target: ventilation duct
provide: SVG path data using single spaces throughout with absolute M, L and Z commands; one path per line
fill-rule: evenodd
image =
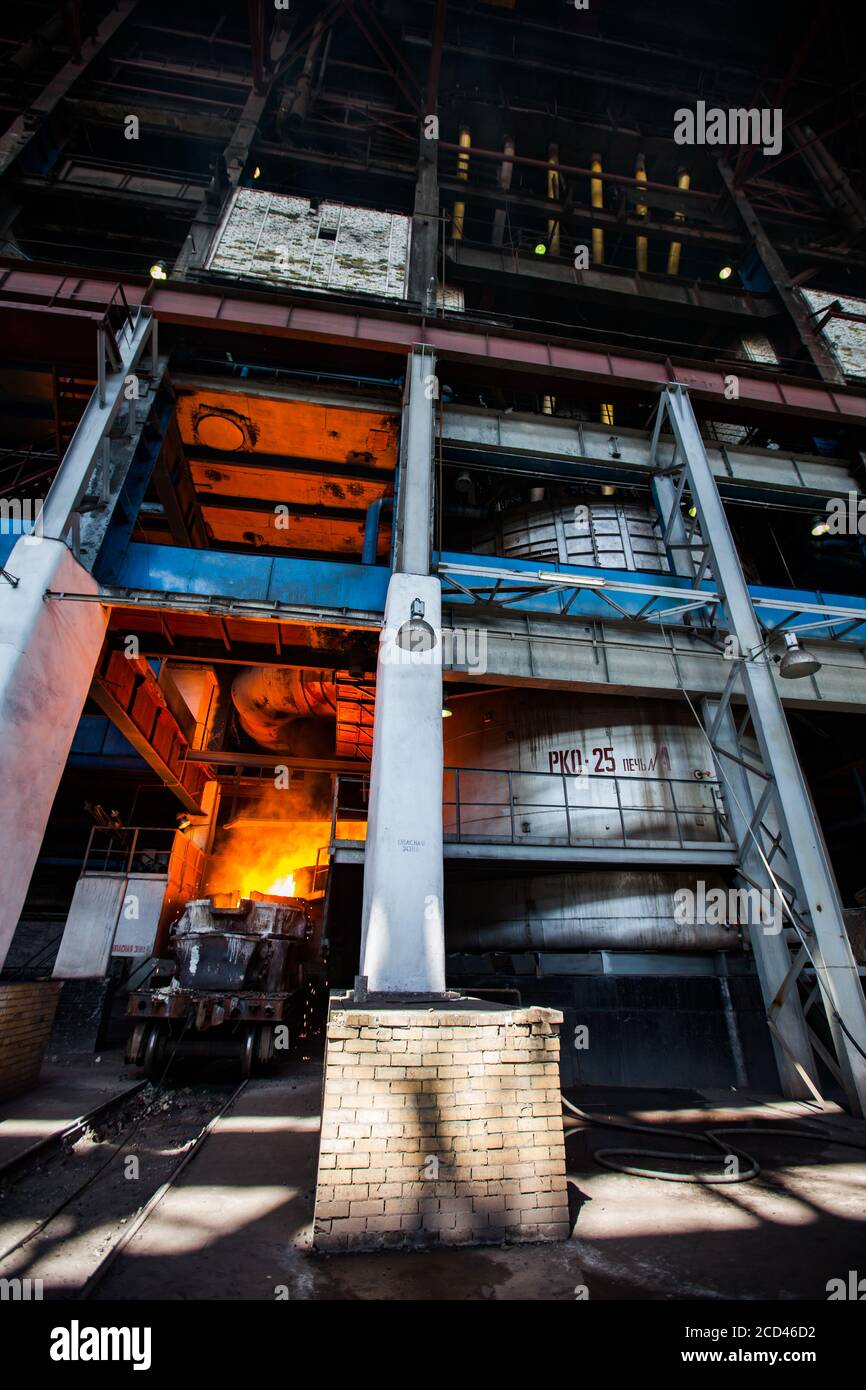
M 336 714 L 336 688 L 333 673 L 282 667 L 249 667 L 240 672 L 233 681 L 231 694 L 241 727 L 247 735 L 262 747 L 270 749 L 285 749 L 292 740 L 293 728 L 299 720 L 334 718 Z

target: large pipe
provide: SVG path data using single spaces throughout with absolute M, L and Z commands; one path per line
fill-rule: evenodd
M 842 214 L 850 231 L 858 234 L 866 224 L 866 203 L 854 189 L 844 171 L 809 125 L 791 125 L 790 130 L 791 140 L 798 148 L 807 167 L 829 203 Z
M 498 172 L 498 182 L 501 189 L 506 192 L 510 190 L 512 178 L 515 149 L 514 138 L 506 134 L 503 144 L 503 159 Z
M 602 228 L 592 227 L 592 258 L 594 266 L 604 264 L 604 232 Z M 592 208 L 603 209 L 603 183 L 601 177 L 593 177 L 590 182 Z M 602 158 L 600 153 L 594 153 L 591 157 L 591 167 L 593 174 L 602 175 Z
M 631 176 L 599 172 L 598 176 L 602 181 L 625 185 L 633 185 L 645 182 Z M 478 147 L 470 146 L 467 151 L 467 155 L 499 162 L 502 158 L 502 152 Z M 548 160 L 514 155 L 513 160 L 515 165 L 538 168 L 547 168 Z M 583 166 L 560 163 L 560 173 L 582 177 L 589 177 L 593 171 Z M 675 186 L 653 181 L 645 183 L 648 192 L 676 193 L 680 191 Z M 716 201 L 719 195 L 701 190 L 690 190 L 688 197 L 700 201 Z M 439 149 L 448 152 L 460 152 L 460 148 L 449 142 L 440 142 Z
M 307 51 L 302 71 L 296 83 L 287 88 L 281 101 L 277 116 L 277 129 L 282 136 L 289 130 L 302 124 L 308 113 L 316 58 L 324 30 L 324 21 L 320 18 L 316 23 Z
M 449 950 L 612 950 L 686 952 L 740 949 L 741 930 L 736 921 L 729 921 L 727 885 L 717 872 L 703 870 L 704 896 L 698 891 L 695 871 L 651 870 L 589 870 L 582 873 L 548 874 L 519 879 L 478 880 L 456 884 L 449 897 L 446 936 Z M 689 889 L 710 922 L 678 921 L 678 893 Z M 711 897 L 711 889 L 722 889 L 717 898 Z M 717 910 L 712 905 L 717 901 L 725 904 Z
M 336 714 L 336 687 L 332 672 L 304 670 L 288 667 L 249 667 L 241 671 L 233 681 L 231 693 L 241 726 L 248 735 L 264 748 L 279 749 L 287 747 L 292 726 L 299 720 L 313 718 L 333 718 Z
M 547 175 L 547 196 L 549 200 L 558 202 L 560 198 L 560 176 L 558 170 L 559 153 L 557 144 L 551 143 L 549 147 L 549 165 Z M 550 218 L 548 222 L 547 241 L 548 249 L 551 254 L 558 256 L 560 252 L 560 223 L 558 218 Z
M 682 243 L 673 241 L 669 245 L 667 265 L 667 274 L 672 275 L 678 275 L 679 269 Z M 690 185 L 690 174 L 684 169 L 679 169 L 678 174 L 678 187 L 687 192 Z M 683 212 L 677 210 L 674 214 L 674 221 L 680 223 L 684 222 L 685 216 Z
M 369 506 L 366 513 L 362 555 L 362 564 L 373 565 L 377 564 L 378 536 L 383 511 L 393 509 L 394 498 L 390 497 L 381 497 L 373 501 Z
M 469 175 L 469 154 L 462 152 L 471 148 L 471 133 L 467 127 L 460 127 L 459 140 L 460 151 L 457 163 L 457 179 L 467 183 Z M 464 235 L 465 213 L 465 202 L 461 200 L 456 200 L 453 207 L 452 224 L 452 237 L 456 240 L 462 240 Z
M 648 242 L 646 237 L 638 236 L 636 240 L 636 263 L 638 272 L 647 272 Z M 639 153 L 636 158 L 635 169 L 635 177 L 638 185 L 646 185 L 647 181 L 645 158 L 643 154 Z M 635 209 L 636 215 L 641 218 L 645 218 L 648 213 L 648 206 L 644 203 L 637 203 Z
M 503 152 L 503 159 L 499 168 L 497 181 L 501 190 L 507 193 L 510 189 L 513 170 L 513 163 L 515 148 L 513 136 L 506 135 L 504 139 Z M 493 224 L 492 243 L 497 246 L 501 246 L 503 242 L 507 211 L 505 207 L 500 207 L 495 209 Z

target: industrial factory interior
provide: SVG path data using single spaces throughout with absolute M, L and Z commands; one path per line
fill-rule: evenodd
M 815 1362 L 816 1305 L 866 1300 L 866 180 L 863 52 L 846 5 L 597 0 L 23 0 L 0 12 L 0 1320 L 51 1304 L 53 1361 L 98 1359 L 99 1320 L 145 1322 L 172 1302 L 438 1301 L 639 1303 L 725 1319 L 742 1355 Z M 741 1324 L 770 1305 L 762 1341 Z

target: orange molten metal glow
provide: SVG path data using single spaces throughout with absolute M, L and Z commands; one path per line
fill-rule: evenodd
M 221 847 L 214 856 L 207 877 L 206 894 L 235 894 L 239 897 L 247 897 L 255 890 L 268 895 L 291 897 L 309 890 L 306 882 L 298 886 L 298 871 L 315 865 L 319 850 L 328 844 L 331 825 L 326 821 L 281 821 L 242 819 L 234 822 L 228 827 Z

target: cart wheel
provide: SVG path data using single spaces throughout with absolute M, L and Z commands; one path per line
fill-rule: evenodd
M 256 1058 L 258 1031 L 257 1025 L 249 1025 L 244 1034 L 241 1046 L 241 1074 L 244 1079 L 250 1079 L 253 1074 Z
M 144 1071 L 150 1081 L 157 1082 L 161 1080 L 165 1069 L 165 1055 L 167 1038 L 163 1025 L 157 1022 L 152 1025 L 144 1050 Z

